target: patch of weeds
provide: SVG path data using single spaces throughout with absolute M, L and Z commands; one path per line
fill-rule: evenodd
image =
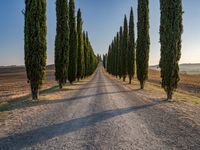
M 28 99 L 19 99 L 15 100 L 17 99 L 7 101 L 5 102 L 0 103 L 0 112 L 7 111 L 17 108 L 22 108 L 24 107 L 33 105 L 38 104 L 39 100 L 37 101 L 33 100 L 26 98 Z
M 7 111 L 9 106 L 9 103 L 7 102 L 3 102 L 1 103 L 0 104 L 0 111 Z
M 195 104 L 200 104 L 200 98 L 198 97 L 186 94 L 176 92 L 174 96 L 175 100 L 176 101 L 191 102 Z
M 54 93 L 59 91 L 59 86 L 53 86 L 53 87 L 40 91 L 40 94 L 47 94 Z

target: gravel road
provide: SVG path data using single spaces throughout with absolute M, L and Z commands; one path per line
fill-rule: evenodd
M 65 98 L 64 96 L 62 100 L 55 101 L 32 107 L 13 110 L 13 117 L 3 121 L 1 121 L 0 149 L 4 150 L 11 149 L 40 149 L 53 150 L 53 149 L 76 150 L 161 150 L 172 150 L 179 149 L 184 150 L 192 149 L 196 150 L 200 149 L 200 126 L 185 118 L 172 107 L 173 104 L 167 102 L 161 99 L 151 100 L 142 96 L 137 94 L 139 90 L 130 88 L 129 86 L 123 85 L 118 81 L 112 79 L 105 74 L 101 66 L 99 66 L 94 76 L 88 83 L 81 85 L 75 90 L 71 92 L 66 92 Z

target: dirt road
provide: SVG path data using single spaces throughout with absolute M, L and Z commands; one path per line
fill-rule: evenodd
M 110 79 L 103 71 L 102 67 L 100 66 L 91 81 L 84 85 L 81 85 L 78 89 L 66 94 L 66 96 L 61 100 L 37 106 L 27 108 L 22 110 L 18 109 L 13 112 L 15 114 L 13 118 L 9 118 L 5 121 L 1 123 L 4 128 L 5 129 L 0 128 L 1 132 L 0 139 L 0 149 L 45 149 L 49 150 L 56 149 L 79 150 L 130 150 L 142 149 L 147 150 L 157 150 L 162 149 L 166 150 L 177 149 L 192 149 L 196 150 L 200 149 L 200 127 L 193 122 L 182 117 L 172 106 L 173 105 L 163 100 L 149 100 L 145 99 L 141 96 L 137 95 L 138 90 L 134 90 L 127 86 L 120 84 L 118 81 Z

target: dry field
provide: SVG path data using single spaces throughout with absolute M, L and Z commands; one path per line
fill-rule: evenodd
M 178 90 L 182 92 L 186 92 L 193 95 L 200 97 L 200 75 L 191 75 L 181 74 L 180 76 L 180 80 L 178 88 Z M 160 76 L 160 72 L 155 70 L 150 70 L 149 73 L 149 78 L 148 82 L 153 83 L 159 85 L 160 85 L 161 80 Z
M 8 67 L 6 68 L 0 68 L 0 102 L 2 102 L 15 99 L 20 99 L 23 97 L 29 97 L 30 95 L 30 90 L 29 85 L 27 82 L 26 76 L 25 69 L 24 67 Z M 179 77 L 181 77 L 181 81 L 180 81 L 178 90 L 184 92 L 200 97 L 200 76 L 198 75 L 185 75 L 183 74 Z M 48 66 L 47 69 L 47 75 L 45 83 L 42 87 L 42 89 L 46 89 L 52 87 L 56 85 L 56 83 L 54 75 L 54 67 L 52 66 Z M 160 86 L 160 82 L 161 80 L 159 71 L 154 70 L 150 70 L 149 73 L 149 78 L 148 82 Z
M 25 68 L 23 67 L 11 67 L 7 68 L 0 68 L 0 102 L 7 101 L 7 100 L 16 99 L 24 97 L 29 97 L 30 93 L 30 90 L 29 85 L 27 82 L 26 74 L 25 72 Z M 47 75 L 45 84 L 42 87 L 42 89 L 45 89 L 50 87 L 55 86 L 56 83 L 54 79 L 54 67 L 52 66 L 48 66 L 47 69 Z

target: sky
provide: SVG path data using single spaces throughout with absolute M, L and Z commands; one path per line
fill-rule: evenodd
M 90 40 L 94 49 L 95 53 L 103 54 L 107 52 L 108 47 L 119 28 L 123 24 L 123 20 L 125 13 L 129 19 L 130 9 L 132 6 L 134 10 L 135 28 L 135 32 L 137 33 L 136 29 L 137 21 L 137 0 L 75 0 L 76 4 L 76 9 L 81 8 L 83 17 L 84 25 L 84 30 L 88 31 Z M 23 32 L 24 28 L 24 17 L 21 12 L 24 8 L 24 0 L 0 0 L 0 66 L 15 65 L 24 65 L 24 34 Z M 183 17 L 184 31 L 182 38 L 182 55 L 180 63 L 200 63 L 200 10 L 199 8 L 200 4 L 200 0 L 183 0 L 183 5 L 184 13 Z M 150 36 L 151 40 L 150 59 L 150 65 L 154 65 L 159 63 L 160 55 L 159 33 L 160 17 L 159 0 L 150 0 Z M 54 64 L 54 45 L 56 30 L 56 23 L 55 0 L 47 0 L 47 57 L 47 64 Z

